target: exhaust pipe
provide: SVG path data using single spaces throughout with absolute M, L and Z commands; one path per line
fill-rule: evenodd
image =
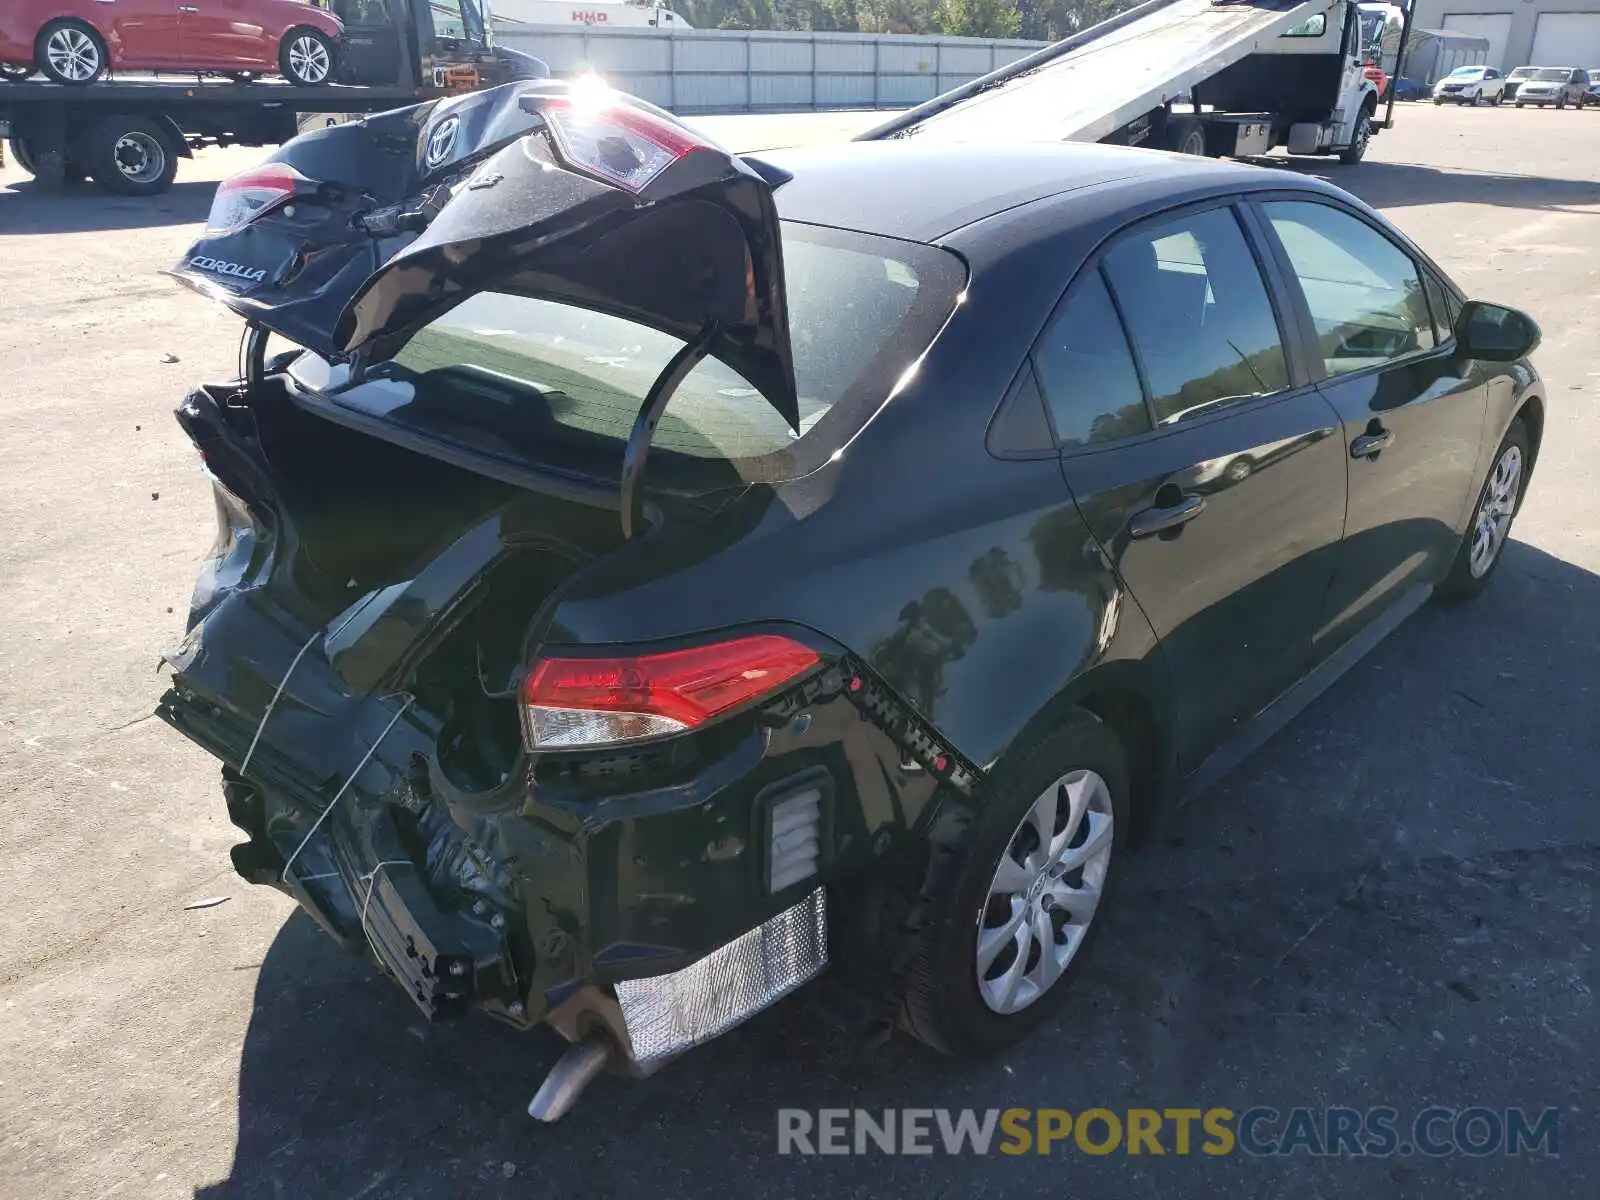
M 611 1062 L 616 1054 L 615 1046 L 608 1037 L 596 1036 L 569 1047 L 551 1069 L 528 1107 L 529 1116 L 544 1122 L 555 1122 L 568 1113 L 588 1086 Z

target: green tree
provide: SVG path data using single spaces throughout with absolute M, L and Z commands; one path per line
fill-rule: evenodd
M 1022 25 L 1017 0 L 943 0 L 940 16 L 940 31 L 951 36 L 1006 38 L 1017 36 Z

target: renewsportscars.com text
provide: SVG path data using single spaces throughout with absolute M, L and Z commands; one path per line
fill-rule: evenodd
M 1559 1156 L 1559 1112 L 1553 1108 L 1429 1107 L 1405 1119 L 1394 1107 L 1273 1108 L 1258 1106 L 1237 1111 L 1226 1107 L 1068 1111 L 1063 1109 L 782 1109 L 778 1111 L 778 1152 L 791 1155 L 945 1154 L 1047 1155 L 1057 1153 L 1156 1155 L 1177 1154 L 1339 1157 L 1539 1155 Z

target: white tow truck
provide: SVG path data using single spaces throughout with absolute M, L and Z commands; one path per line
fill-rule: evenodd
M 1148 146 L 1211 156 L 1258 156 L 1280 146 L 1297 155 L 1333 155 L 1346 164 L 1362 160 L 1373 132 L 1392 125 L 1392 103 L 1380 121 L 1378 90 L 1365 73 L 1360 8 L 1345 0 L 1147 0 L 1134 8 L 911 109 L 861 135 L 864 141 L 898 136 L 955 141 L 991 141 L 1000 129 L 1006 137 Z M 1399 57 L 1411 22 L 1408 9 Z

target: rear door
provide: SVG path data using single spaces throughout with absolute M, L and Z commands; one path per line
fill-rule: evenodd
M 274 19 L 280 14 L 258 0 L 181 0 L 180 39 L 185 65 L 277 71 L 275 44 L 269 49 L 270 37 L 268 28 L 263 24 L 263 15 L 271 11 Z
M 1319 196 L 1261 200 L 1262 221 L 1293 284 L 1295 304 L 1311 331 L 1310 368 L 1339 416 L 1349 478 L 1345 543 L 1314 641 L 1316 657 L 1323 657 L 1356 633 L 1412 586 L 1436 584 L 1450 569 L 1475 484 L 1487 410 L 1486 384 L 1480 371 L 1454 353 L 1448 290 L 1394 238 L 1355 212 Z
M 1123 233 L 1075 281 L 1035 351 L 1035 367 L 1061 444 L 1064 476 L 1086 521 L 1162 642 L 1173 676 L 1181 730 L 1180 754 L 1190 766 L 1294 681 L 1307 663 L 1312 626 L 1331 578 L 1344 518 L 1345 472 L 1335 413 L 1308 380 L 1264 272 L 1237 208 L 1224 201 L 1147 221 Z
M 188 0 L 116 0 L 116 3 L 96 7 L 102 9 L 98 15 L 110 28 L 113 61 L 117 67 L 157 67 L 182 65 L 187 62 L 180 35 L 181 7 Z

